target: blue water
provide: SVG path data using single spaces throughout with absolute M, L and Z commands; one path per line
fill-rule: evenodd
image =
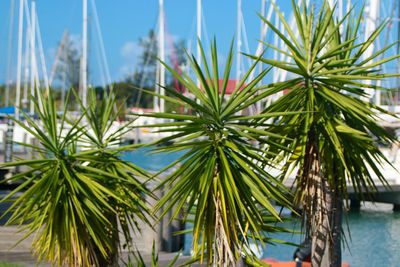
M 345 250 L 343 258 L 353 266 L 374 266 L 378 267 L 381 266 L 396 267 L 400 266 L 400 212 L 366 211 L 362 211 L 358 213 L 351 213 L 349 217 L 349 221 L 351 236 L 349 247 L 350 248 Z
M 344 225 L 348 246 L 343 243 L 343 260 L 349 263 L 351 267 L 400 267 L 400 213 L 391 211 L 391 206 L 380 205 L 376 206 L 370 204 L 358 212 L 350 212 L 347 217 L 348 224 L 350 231 L 350 237 L 346 229 L 346 225 Z M 151 154 L 149 147 L 127 153 L 124 158 L 129 160 L 148 170 L 155 171 L 159 170 L 180 157 L 182 153 L 178 154 Z M 263 252 L 263 257 L 270 257 L 282 260 L 291 260 L 295 248 L 287 245 L 268 245 Z M 279 234 L 272 236 L 279 239 L 299 244 L 303 239 L 301 235 L 287 234 Z M 285 227 L 295 230 L 300 230 L 300 224 L 298 219 L 284 224 Z M 191 235 L 185 236 L 185 251 L 190 252 Z
M 377 207 L 372 210 L 362 210 L 358 212 L 350 212 L 347 219 L 350 232 L 349 236 L 346 225 L 344 224 L 345 231 L 347 238 L 348 245 L 342 244 L 343 260 L 349 263 L 351 267 L 396 267 L 400 266 L 400 213 L 396 213 L 386 209 L 381 210 Z M 281 260 L 291 260 L 293 253 L 295 249 L 291 246 L 281 245 L 273 246 L 269 245 L 264 252 L 264 257 L 272 257 Z M 297 243 L 301 243 L 302 239 L 301 235 L 283 234 L 273 235 L 280 239 Z M 284 225 L 289 229 L 300 230 L 300 223 L 298 221 L 290 223 Z
M 372 211 L 364 210 L 359 212 L 350 212 L 348 215 L 348 224 L 350 231 L 350 235 L 346 230 L 347 244 L 342 245 L 342 256 L 343 261 L 349 263 L 351 267 L 400 267 L 400 213 L 376 210 Z M 262 257 L 274 258 L 283 261 L 291 261 L 296 247 L 289 245 L 277 244 L 275 245 L 267 244 L 263 252 Z M 270 236 L 281 240 L 299 244 L 304 240 L 301 234 L 275 234 Z M 300 231 L 300 224 L 298 220 L 294 220 L 293 222 L 289 222 L 282 225 L 289 229 Z M 185 246 L 184 253 L 189 254 L 191 249 L 191 243 L 192 239 L 190 235 L 185 235 Z M 347 225 L 343 226 L 347 229 Z
M 175 161 L 180 158 L 183 152 L 166 153 L 156 153 L 149 147 L 141 147 L 141 148 L 127 152 L 123 155 L 122 159 L 128 160 L 149 171 L 154 171 L 152 172 L 158 171 L 167 166 Z

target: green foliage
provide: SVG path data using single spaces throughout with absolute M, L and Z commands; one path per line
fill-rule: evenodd
M 386 23 L 379 26 L 365 42 L 360 41 L 358 29 L 362 18 L 362 10 L 356 18 L 349 12 L 340 22 L 335 22 L 332 11 L 325 1 L 317 17 L 313 8 L 309 10 L 304 6 L 302 11 L 292 0 L 297 27 L 301 36 L 298 39 L 281 14 L 281 18 L 288 33 L 287 37 L 280 36 L 290 50 L 285 54 L 291 58 L 291 63 L 268 59 L 260 59 L 266 63 L 295 74 L 292 79 L 267 86 L 269 95 L 289 89 L 289 92 L 273 103 L 265 112 L 298 112 L 279 118 L 271 130 L 281 133 L 290 138 L 282 139 L 282 144 L 298 151 L 288 159 L 288 165 L 302 165 L 305 155 L 305 148 L 311 133 L 318 142 L 324 176 L 344 194 L 348 193 L 346 179 L 350 180 L 356 191 L 368 190 L 375 185 L 371 173 L 375 173 L 382 183 L 386 183 L 378 165 L 386 160 L 375 142 L 390 142 L 392 137 L 379 125 L 377 112 L 388 113 L 366 100 L 366 89 L 385 89 L 369 82 L 394 76 L 396 74 L 382 74 L 379 68 L 383 64 L 400 56 L 398 55 L 375 62 L 388 48 L 384 48 L 366 59 L 362 58 L 365 52 L 379 36 Z M 276 33 L 281 34 L 269 21 L 263 19 Z M 298 196 L 305 193 L 298 186 Z M 290 150 L 282 150 L 281 154 L 288 151 L 291 156 Z M 341 26 L 345 32 L 340 33 Z
M 232 65 L 233 55 L 232 46 L 229 52 L 221 86 L 219 74 L 216 42 L 211 45 L 211 62 L 208 61 L 202 49 L 203 70 L 193 56 L 188 56 L 188 60 L 194 72 L 200 81 L 200 89 L 186 73 L 181 75 L 172 68 L 166 65 L 167 69 L 185 86 L 191 96 L 184 95 L 168 87 L 164 89 L 174 97 L 163 96 L 166 100 L 184 107 L 190 114 L 162 113 L 148 114 L 147 116 L 171 120 L 173 121 L 151 125 L 158 128 L 160 132 L 171 132 L 170 136 L 161 139 L 156 143 L 163 145 L 156 150 L 162 152 L 184 151 L 184 155 L 168 168 L 179 163 L 177 167 L 159 186 L 168 189 L 165 195 L 156 205 L 156 211 L 163 209 L 162 217 L 170 210 L 174 210 L 172 218 L 193 221 L 193 249 L 195 259 L 223 266 L 235 263 L 240 258 L 240 251 L 249 252 L 242 247 L 248 245 L 249 240 L 268 241 L 266 233 L 277 230 L 273 224 L 281 219 L 272 204 L 273 200 L 283 205 L 289 206 L 285 187 L 271 175 L 264 167 L 268 160 L 263 156 L 263 151 L 253 144 L 260 142 L 269 142 L 264 136 L 270 136 L 269 131 L 256 129 L 251 122 L 256 118 L 269 118 L 275 114 L 266 114 L 245 116 L 239 115 L 259 100 L 257 96 L 260 88 L 256 86 L 269 70 L 262 71 L 253 81 L 248 81 L 248 77 L 255 67 L 257 62 L 246 72 L 242 80 L 238 81 L 235 91 L 230 95 L 225 94 Z M 179 218 L 179 213 L 183 209 L 185 214 L 184 218 Z M 194 214 L 192 218 L 188 218 L 190 211 Z
M 151 96 L 145 94 L 141 95 L 140 91 L 136 89 L 140 85 L 134 82 L 136 81 L 126 80 L 128 81 L 123 81 L 117 82 L 113 84 L 113 89 L 115 94 L 117 98 L 122 100 L 126 100 L 126 105 L 129 107 L 136 106 L 138 107 L 149 108 L 152 106 L 152 102 L 153 100 Z M 144 87 L 148 89 L 153 88 L 151 87 Z
M 388 143 L 394 139 L 378 123 L 379 119 L 378 112 L 388 113 L 369 102 L 367 90 L 384 90 L 375 81 L 399 75 L 381 72 L 382 65 L 400 56 L 381 57 L 391 46 L 384 48 L 365 57 L 367 51 L 379 37 L 387 22 L 381 23 L 365 42 L 359 35 L 363 9 L 357 16 L 352 9 L 340 22 L 334 18 L 333 11 L 325 0 L 318 14 L 314 7 L 308 8 L 303 0 L 301 8 L 292 0 L 296 29 L 292 28 L 275 5 L 275 10 L 279 16 L 287 34 L 283 35 L 271 22 L 262 17 L 263 21 L 280 37 L 287 47 L 288 51 L 283 51 L 269 44 L 267 46 L 289 57 L 290 62 L 262 58 L 262 62 L 288 72 L 288 80 L 265 86 L 265 97 L 282 92 L 282 96 L 265 109 L 265 113 L 286 113 L 287 115 L 276 118 L 269 131 L 280 134 L 287 138 L 268 138 L 290 149 L 278 150 L 274 147 L 266 146 L 268 152 L 277 153 L 276 161 L 284 161 L 283 176 L 286 177 L 298 166 L 295 196 L 295 204 L 304 207 L 304 218 L 309 234 L 317 239 L 323 236 L 324 242 L 340 244 L 340 240 L 328 241 L 340 235 L 340 227 L 335 212 L 341 209 L 341 199 L 347 198 L 348 183 L 359 193 L 375 190 L 374 174 L 382 184 L 387 184 L 380 167 L 383 162 L 388 162 L 378 147 L 377 142 Z M 299 30 L 299 37 L 295 35 L 295 30 Z M 328 232 L 316 234 L 319 230 Z
M 100 267 L 115 262 L 120 242 L 118 236 L 118 221 L 122 231 L 129 246 L 132 242 L 128 227 L 139 232 L 143 222 L 148 223 L 148 209 L 143 197 L 149 193 L 142 183 L 149 178 L 145 171 L 134 165 L 119 158 L 119 153 L 127 148 L 114 146 L 123 131 L 129 130 L 129 125 L 113 131 L 115 96 L 111 94 L 99 103 L 95 102 L 94 94 L 91 95 L 89 108 L 83 108 L 84 114 L 78 119 L 68 119 L 66 109 L 59 117 L 54 100 L 51 94 L 47 98 L 40 94 L 40 103 L 35 101 L 39 123 L 24 113 L 25 121 L 14 121 L 39 140 L 39 145 L 21 144 L 33 150 L 39 156 L 32 160 L 20 160 L 10 163 L 1 164 L 0 166 L 25 166 L 27 170 L 16 174 L 5 182 L 23 182 L 1 202 L 12 200 L 13 204 L 7 212 L 12 214 L 7 224 L 18 224 L 27 231 L 26 237 L 34 233 L 33 249 L 39 260 L 48 260 L 56 265 L 80 266 L 93 264 Z

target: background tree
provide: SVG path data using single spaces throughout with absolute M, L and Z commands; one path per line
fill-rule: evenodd
M 137 63 L 138 68 L 133 74 L 132 80 L 134 84 L 143 85 L 142 89 L 143 88 L 153 88 L 155 84 L 158 49 L 158 38 L 154 31 L 150 30 L 147 37 L 139 39 L 139 45 L 142 49 L 142 53 L 139 58 L 138 65 Z
M 158 54 L 158 42 L 156 33 L 151 29 L 147 36 L 139 39 L 139 45 L 141 52 L 135 71 L 126 77 L 122 81 L 107 85 L 106 88 L 98 87 L 95 90 L 108 90 L 112 87 L 117 98 L 118 102 L 124 102 L 127 107 L 132 107 L 153 108 L 153 99 L 150 95 L 142 93 L 138 88 L 155 91 L 156 83 L 157 60 Z M 59 48 L 60 52 L 56 66 L 54 66 L 54 76 L 53 78 L 56 82 L 53 87 L 65 89 L 72 88 L 78 93 L 80 78 L 80 54 L 79 45 L 65 33 Z M 184 40 L 171 40 L 169 49 L 170 51 L 170 61 L 174 61 L 173 65 L 176 70 L 186 63 L 184 55 L 185 45 Z M 175 87 L 178 82 L 167 73 L 166 79 L 168 84 L 174 84 Z M 71 99 L 69 100 L 71 107 L 76 108 L 77 102 L 75 98 L 75 94 L 70 94 Z M 63 90 L 53 92 L 57 99 L 61 99 Z M 169 110 L 177 110 L 178 108 L 168 102 L 166 108 Z
M 158 43 L 157 36 L 153 30 L 150 30 L 147 36 L 139 39 L 139 45 L 142 52 L 139 58 L 135 72 L 127 76 L 124 80 L 113 85 L 117 98 L 121 98 L 126 99 L 127 106 L 132 107 L 153 108 L 153 98 L 148 94 L 143 94 L 139 88 L 154 91 L 156 86 L 156 80 L 158 49 Z M 168 59 L 175 70 L 179 71 L 180 68 L 186 64 L 185 53 L 185 42 L 182 40 L 171 40 L 169 50 L 169 57 Z M 182 85 L 167 72 L 166 80 L 168 84 L 174 87 L 182 88 Z M 166 103 L 167 110 L 177 110 L 173 103 Z
M 79 44 L 70 38 L 67 38 L 63 45 L 63 50 L 61 55 L 59 59 L 59 63 L 58 70 L 56 73 L 56 78 L 60 81 L 65 81 L 67 88 L 71 88 L 78 89 L 80 81 L 80 55 Z
M 4 84 L 5 85 L 0 85 L 0 106 L 4 107 L 6 103 L 5 104 L 6 98 L 5 100 L 6 92 L 5 94 L 6 89 L 6 85 Z M 15 84 L 11 84 L 9 90 L 10 90 L 9 94 L 9 98 L 10 100 L 9 105 L 15 105 Z
M 53 65 L 50 77 L 51 82 L 56 81 L 57 83 L 56 87 L 61 86 L 59 87 L 73 88 L 78 89 L 80 80 L 80 54 L 79 43 L 70 38 L 68 32 L 65 32 L 63 37 L 59 45 L 56 57 L 56 60 Z
M 325 0 L 317 15 L 314 7 L 309 8 L 304 1 L 302 9 L 292 0 L 292 4 L 299 38 L 276 6 L 275 9 L 285 28 L 286 35 L 264 18 L 265 23 L 280 37 L 288 48 L 287 53 L 269 44 L 266 45 L 289 57 L 292 61 L 288 62 L 263 58 L 263 62 L 289 72 L 291 79 L 266 86 L 267 90 L 265 96 L 280 92 L 288 92 L 263 111 L 267 113 L 295 112 L 290 115 L 278 117 L 269 130 L 284 135 L 287 139 L 273 139 L 290 150 L 281 150 L 276 160 L 287 159 L 283 171 L 283 176 L 287 177 L 295 166 L 299 168 L 296 177 L 295 204 L 303 208 L 303 221 L 306 227 L 306 237 L 312 241 L 312 266 L 341 266 L 341 217 L 343 206 L 343 199 L 347 199 L 348 181 L 357 193 L 370 192 L 376 189 L 372 174 L 376 175 L 381 183 L 388 185 L 380 169 L 380 163 L 388 161 L 379 149 L 376 142 L 391 142 L 392 138 L 378 123 L 379 119 L 378 112 L 387 113 L 369 102 L 366 89 L 383 90 L 372 82 L 394 75 L 381 73 L 380 67 L 388 61 L 396 59 L 399 55 L 381 59 L 381 55 L 390 47 L 385 47 L 365 59 L 364 55 L 367 49 L 375 42 L 387 23 L 380 25 L 364 43 L 359 36 L 359 29 L 363 11 L 356 17 L 351 14 L 355 11 L 351 11 L 341 20 L 337 22 L 329 5 Z M 277 152 L 275 148 L 269 146 L 267 152 Z
M 62 39 L 59 45 L 55 61 L 51 71 L 50 80 L 53 88 L 57 88 L 53 94 L 56 99 L 61 102 L 65 102 L 65 92 L 72 88 L 77 94 L 80 87 L 80 65 L 81 53 L 79 43 L 73 39 L 71 39 L 69 34 L 66 30 Z M 77 101 L 75 98 L 75 94 L 68 94 L 72 98 L 67 101 L 74 110 L 77 106 Z

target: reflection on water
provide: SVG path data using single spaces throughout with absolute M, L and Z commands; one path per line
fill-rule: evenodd
M 350 236 L 346 232 L 348 247 L 343 244 L 343 260 L 349 263 L 351 267 L 396 267 L 400 266 L 400 213 L 396 213 L 384 207 L 380 209 L 368 210 L 362 210 L 359 212 L 350 212 L 347 217 L 350 230 Z M 264 257 L 272 257 L 281 260 L 291 260 L 294 251 L 293 247 L 282 245 L 273 246 L 269 245 L 264 252 Z M 299 243 L 302 241 L 302 237 L 298 235 L 286 234 L 273 235 L 273 236 L 284 240 Z M 296 221 L 284 224 L 287 228 L 300 230 L 300 223 Z

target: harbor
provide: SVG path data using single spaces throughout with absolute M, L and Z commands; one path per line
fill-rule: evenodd
M 161 0 L 137 3 L 121 0 L 112 4 L 94 0 L 72 0 L 68 3 L 30 0 L 8 0 L 0 3 L 0 35 L 7 37 L 0 41 L 0 51 L 5 51 L 0 64 L 5 74 L 0 76 L 0 267 L 49 266 L 153 266 L 178 266 L 187 262 L 191 266 L 242 267 L 246 266 L 379 267 L 397 267 L 400 260 L 400 66 L 400 0 L 340 0 L 336 1 L 294 0 L 284 3 L 274 0 L 247 2 L 240 0 L 207 1 Z
M 394 212 L 392 204 L 387 204 L 367 202 L 357 209 L 352 209 L 346 216 L 351 234 L 346 233 L 348 241 L 353 245 L 344 248 L 344 260 L 352 266 L 396 266 L 396 262 L 400 260 L 397 252 L 400 247 L 397 236 L 399 235 L 398 227 L 400 227 L 400 212 Z M 11 226 L 0 226 L 0 261 L 5 261 L 19 263 L 23 266 L 36 266 L 34 257 L 31 252 L 31 237 L 14 247 L 16 241 L 23 237 L 23 233 L 19 233 L 17 227 Z M 132 151 L 125 156 L 141 166 L 152 170 L 156 170 L 170 163 L 174 158 L 167 159 L 161 155 L 152 155 L 148 149 L 137 151 Z M 290 260 L 295 249 L 292 245 L 267 245 L 262 252 L 263 257 L 276 258 L 280 260 Z M 151 256 L 152 242 L 157 239 L 157 234 L 150 229 L 146 229 L 143 235 L 134 238 L 137 247 L 141 249 L 142 255 L 150 260 Z M 278 234 L 273 237 L 290 242 L 298 243 L 302 241 L 303 236 L 298 234 Z M 191 243 L 190 235 L 186 235 L 181 260 L 184 262 L 190 259 Z M 160 252 L 160 259 L 165 265 L 174 258 L 177 252 Z M 301 223 L 296 218 L 292 221 L 284 224 L 285 227 L 299 231 L 301 227 Z M 127 252 L 124 252 L 123 260 L 127 258 Z M 285 210 L 286 216 L 290 216 L 290 212 Z M 144 241 L 142 236 L 148 237 Z M 39 265 L 42 266 L 52 266 L 50 265 Z

